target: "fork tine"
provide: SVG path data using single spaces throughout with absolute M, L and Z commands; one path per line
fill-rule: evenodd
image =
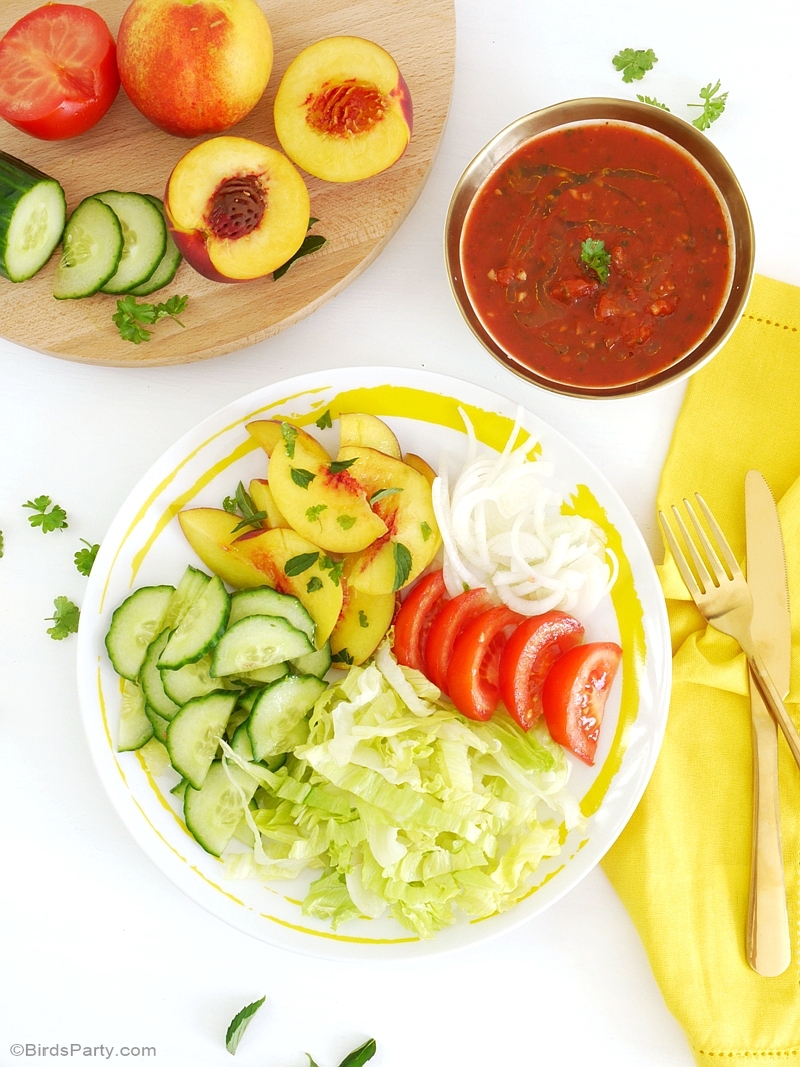
M 706 562 L 700 554 L 693 539 L 689 533 L 676 506 L 673 504 L 672 508 L 678 525 L 680 529 L 698 576 L 700 584 L 704 592 L 716 584 L 713 580 L 706 565 Z M 696 527 L 697 521 L 688 502 L 684 497 L 684 504 L 688 513 L 693 520 Z M 709 547 L 706 543 L 707 552 Z M 710 555 L 714 558 L 712 551 Z M 702 529 L 700 533 L 702 538 Z
M 726 538 L 709 508 L 704 499 L 700 494 L 695 494 L 699 505 L 715 538 L 720 551 L 730 571 L 732 578 L 739 576 L 741 572 L 737 561 L 732 551 Z
M 718 585 L 728 580 L 728 576 L 719 558 L 719 552 L 712 543 L 699 521 L 688 499 L 684 498 L 683 503 L 691 520 L 706 556 L 707 562 L 716 579 L 714 584 Z
M 664 513 L 659 510 L 659 517 L 666 540 L 682 578 L 689 592 L 693 599 L 703 594 L 689 566 L 684 554 L 675 537 Z

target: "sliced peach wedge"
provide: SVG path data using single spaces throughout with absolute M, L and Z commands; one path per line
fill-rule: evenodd
M 375 449 L 400 460 L 403 456 L 396 436 L 387 424 L 375 416 L 364 413 L 348 413 L 342 412 L 339 417 L 340 447 L 348 445 L 363 446 Z
M 349 555 L 345 561 L 344 572 L 350 588 L 375 596 L 393 593 L 413 581 L 432 561 L 442 543 L 432 504 L 430 486 L 426 476 L 410 465 L 374 449 L 349 445 L 339 449 L 338 462 L 353 462 L 351 468 L 365 490 L 375 512 L 385 524 L 386 533 L 356 555 Z
M 318 442 L 303 430 L 285 422 L 279 424 L 280 440 L 276 440 L 274 429 L 270 438 L 269 483 L 275 503 L 291 527 L 326 552 L 345 553 L 359 552 L 387 532 L 387 527 L 379 515 L 372 509 L 360 477 L 349 469 L 357 460 L 335 463 Z
M 265 585 L 296 596 L 306 608 L 316 624 L 315 640 L 319 648 L 327 641 L 342 611 L 343 588 L 333 564 L 319 549 L 291 529 L 250 530 L 243 534 L 233 532 L 239 521 L 238 517 L 221 510 L 208 508 L 182 510 L 178 516 L 181 527 L 191 546 L 203 562 L 224 581 L 236 588 L 254 588 Z
M 334 662 L 336 666 L 360 665 L 374 652 L 391 624 L 396 605 L 396 597 L 393 593 L 374 596 L 346 586 L 342 612 L 330 636 L 331 650 L 335 658 Z
M 277 507 L 267 479 L 252 479 L 248 487 L 249 494 L 257 511 L 264 512 L 266 517 L 265 522 L 267 528 L 288 528 L 290 525 Z
M 310 204 L 308 191 L 302 178 L 290 161 L 278 151 L 242 137 L 222 136 L 203 142 L 192 149 L 177 163 L 168 181 L 164 202 L 170 231 L 179 249 L 192 267 L 205 277 L 219 282 L 240 282 L 264 276 L 286 263 L 301 246 L 309 226 Z
M 316 177 L 333 182 L 349 182 L 365 179 L 390 167 L 403 153 L 410 139 L 413 125 L 413 112 L 409 90 L 393 58 L 378 45 L 359 37 L 339 36 L 322 40 L 308 47 L 295 58 L 283 76 L 274 104 L 274 119 L 277 136 L 285 152 L 300 167 Z

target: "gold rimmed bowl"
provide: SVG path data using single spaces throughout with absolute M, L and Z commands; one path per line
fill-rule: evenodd
M 656 106 L 622 99 L 584 98 L 557 104 L 522 117 L 504 128 L 474 157 L 458 181 L 451 200 L 445 230 L 445 258 L 452 291 L 464 319 L 486 350 L 514 374 L 548 391 L 583 398 L 615 398 L 641 394 L 687 377 L 708 362 L 722 346 L 742 316 L 752 282 L 754 262 L 754 238 L 752 221 L 745 196 L 729 164 L 712 142 L 692 125 Z M 594 382 L 574 380 L 533 360 L 524 343 L 512 342 L 487 325 L 488 313 L 478 310 L 464 271 L 466 242 L 472 240 L 469 217 L 481 195 L 519 149 L 545 134 L 568 128 L 591 126 L 593 136 L 602 137 L 603 128 L 633 127 L 646 138 L 669 142 L 697 173 L 697 183 L 707 182 L 725 219 L 729 267 L 723 293 L 701 335 L 676 354 L 668 365 L 631 372 L 630 363 L 619 375 L 633 380 Z M 576 262 L 575 274 L 594 278 L 590 270 Z M 669 331 L 673 327 L 666 318 L 659 329 Z M 562 165 L 556 157 L 552 162 L 556 168 Z M 530 262 L 524 266 L 530 276 Z

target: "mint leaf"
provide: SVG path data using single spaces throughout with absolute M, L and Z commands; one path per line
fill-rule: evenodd
M 398 541 L 393 543 L 393 549 L 395 568 L 395 578 L 393 587 L 393 591 L 396 591 L 404 585 L 408 578 L 412 565 L 412 557 L 408 548 Z
M 332 422 L 330 409 L 328 409 L 316 420 L 316 424 L 319 429 L 332 428 Z
M 368 1039 L 366 1042 L 348 1054 L 340 1064 L 339 1067 L 361 1067 L 373 1057 L 376 1052 L 376 1043 L 374 1039 Z
M 307 582 L 306 591 L 310 593 L 317 591 L 323 588 L 323 582 L 318 576 L 314 576 Z
M 292 467 L 290 470 L 291 479 L 295 484 L 304 489 L 308 489 L 309 484 L 315 479 L 316 475 L 308 470 L 301 468 L 296 468 Z
M 318 235 L 307 235 L 304 239 L 298 251 L 288 260 L 273 272 L 273 280 L 276 281 L 284 275 L 295 261 L 316 251 L 324 245 L 327 240 L 324 236 Z
M 354 657 L 350 654 L 346 648 L 343 648 L 331 656 L 331 663 L 343 663 L 348 665 L 352 665 L 354 661 Z
M 319 552 L 299 554 L 287 560 L 284 566 L 284 572 L 289 577 L 296 576 L 308 569 L 316 563 L 319 558 Z
M 44 621 L 52 621 L 55 625 L 46 631 L 53 640 L 62 640 L 72 633 L 77 632 L 79 623 L 80 611 L 78 607 L 65 596 L 60 596 L 54 599 L 54 617 L 49 617 Z
M 74 555 L 74 562 L 77 569 L 83 576 L 89 576 L 100 546 L 99 544 L 91 544 L 81 538 L 82 543 L 87 546 L 85 549 L 78 550 Z
M 281 422 L 281 432 L 285 445 L 288 458 L 293 459 L 295 454 L 295 443 L 299 432 L 297 428 L 286 422 Z
M 227 1029 L 225 1041 L 227 1051 L 234 1055 L 252 1018 L 265 1002 L 266 996 L 246 1006 L 233 1018 Z
M 380 500 L 390 495 L 397 494 L 403 492 L 402 488 L 391 487 L 383 489 L 377 491 L 370 497 L 369 501 L 370 507 Z
M 353 459 L 342 461 L 332 461 L 329 468 L 331 474 L 339 473 L 347 469 L 355 463 L 358 457 L 354 457 Z

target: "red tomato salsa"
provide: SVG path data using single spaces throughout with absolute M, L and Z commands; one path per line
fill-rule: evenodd
M 462 272 L 469 297 L 487 332 L 516 360 L 555 382 L 600 388 L 644 380 L 671 365 L 696 346 L 713 326 L 728 293 L 732 269 L 730 232 L 719 196 L 708 177 L 682 148 L 640 126 L 614 122 L 595 122 L 559 128 L 530 139 L 499 165 L 477 193 L 466 220 L 461 245 Z

